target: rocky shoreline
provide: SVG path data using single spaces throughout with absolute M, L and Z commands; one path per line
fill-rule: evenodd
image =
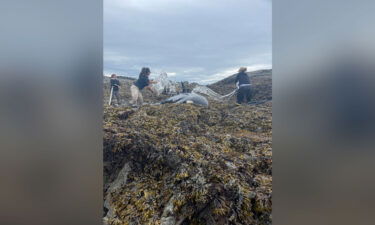
M 271 224 L 272 188 L 272 103 L 237 106 L 232 103 L 219 104 L 212 102 L 208 108 L 189 104 L 146 105 L 136 109 L 128 107 L 105 107 L 104 116 L 104 219 L 106 224 L 158 224 L 162 225 L 193 224 Z

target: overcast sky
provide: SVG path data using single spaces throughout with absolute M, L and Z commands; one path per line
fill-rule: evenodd
M 210 83 L 221 79 L 235 73 L 239 66 L 248 66 L 250 70 L 254 70 L 272 67 L 272 39 L 271 26 L 272 4 L 270 0 L 104 0 L 104 74 L 116 73 L 125 76 L 137 77 L 142 67 L 147 66 L 151 68 L 153 78 L 163 71 L 167 72 L 170 78 L 177 81 L 185 80 L 203 83 Z

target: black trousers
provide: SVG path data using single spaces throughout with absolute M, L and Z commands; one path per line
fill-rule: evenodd
M 242 102 L 247 103 L 251 101 L 252 95 L 251 89 L 250 86 L 243 86 L 245 87 L 240 87 L 237 94 L 237 103 L 241 104 Z

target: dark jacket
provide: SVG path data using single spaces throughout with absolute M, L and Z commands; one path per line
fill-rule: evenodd
M 136 86 L 141 90 L 145 87 L 149 85 L 149 80 L 148 76 L 140 76 L 138 80 L 134 82 L 135 87 Z
M 246 84 L 250 84 L 250 79 L 248 75 L 244 72 L 241 72 L 237 74 L 235 81 L 235 83 L 239 82 L 239 85 Z
M 113 91 L 118 91 L 119 89 L 120 88 L 117 86 L 121 86 L 121 85 L 118 79 L 112 78 L 110 80 L 111 89 L 113 86 Z

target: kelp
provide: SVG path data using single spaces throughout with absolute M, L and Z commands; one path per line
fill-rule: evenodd
M 208 108 L 189 104 L 146 105 L 136 109 L 128 107 L 104 107 L 104 195 L 105 199 L 104 216 L 105 223 L 114 225 L 127 224 L 158 224 L 162 225 L 193 224 L 221 225 L 228 224 L 271 224 L 272 166 L 272 152 L 271 103 L 256 105 L 244 105 L 238 106 L 229 103 L 223 104 L 212 102 Z

